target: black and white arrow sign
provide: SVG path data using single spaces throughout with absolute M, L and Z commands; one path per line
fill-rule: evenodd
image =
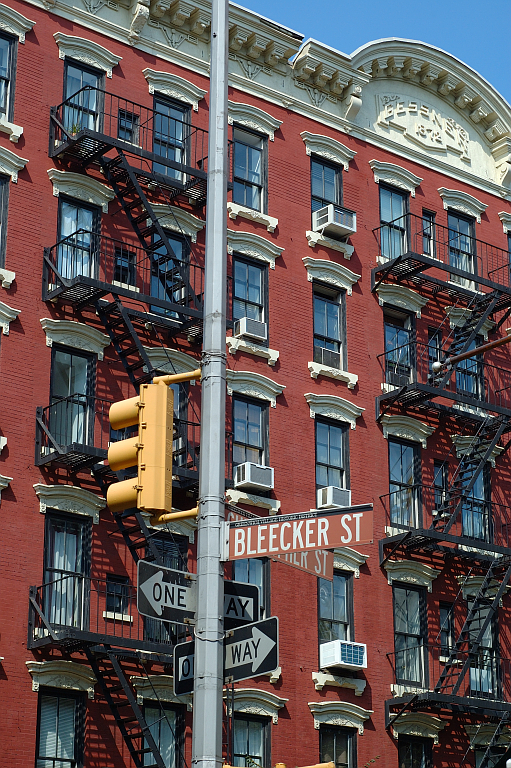
M 196 575 L 155 565 L 142 560 L 138 561 L 138 575 L 137 606 L 139 613 L 148 617 L 160 619 L 165 621 L 182 622 L 194 619 L 196 608 L 196 591 L 195 587 Z
M 254 622 L 259 619 L 259 589 L 256 585 L 240 582 L 225 580 L 224 585 L 224 628 L 228 630 L 241 625 Z
M 226 633 L 224 644 L 224 678 L 226 682 L 236 682 L 273 671 L 279 666 L 278 627 L 278 617 L 272 617 L 266 620 L 243 626 Z

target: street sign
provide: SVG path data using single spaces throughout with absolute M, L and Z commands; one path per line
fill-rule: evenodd
M 227 633 L 224 642 L 224 682 L 236 682 L 271 672 L 279 666 L 278 617 L 272 617 L 265 620 L 237 628 Z
M 259 619 L 259 588 L 255 585 L 241 582 L 231 581 L 226 579 L 224 582 L 224 629 L 230 629 L 244 624 L 251 623 Z
M 295 515 L 280 515 L 264 518 L 234 521 L 226 524 L 228 531 L 228 554 L 226 559 L 233 560 L 275 555 L 319 549 L 331 549 L 351 545 L 371 543 L 373 539 L 373 504 L 366 504 L 325 510 L 315 510 Z
M 194 681 L 195 642 L 196 641 L 192 640 L 184 643 L 178 644 L 174 647 L 174 674 L 173 678 L 174 692 L 175 696 L 186 694 L 193 693 Z
M 196 610 L 196 575 L 190 573 L 155 565 L 143 560 L 139 560 L 138 567 L 137 607 L 140 614 L 152 618 L 175 622 L 184 623 L 194 619 Z
M 322 550 L 305 550 L 300 552 L 295 552 L 278 555 L 272 558 L 273 561 L 285 563 L 293 567 L 311 574 L 317 577 L 333 581 L 334 555 L 332 551 Z

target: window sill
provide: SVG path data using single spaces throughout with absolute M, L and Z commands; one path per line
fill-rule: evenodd
M 399 698 L 406 694 L 418 694 L 426 692 L 429 690 L 427 687 L 422 687 L 418 685 L 406 684 L 391 684 L 390 686 L 391 692 L 393 697 L 397 697 Z
M 228 202 L 227 206 L 229 217 L 234 220 L 238 217 L 245 218 L 265 225 L 268 232 L 273 233 L 278 225 L 278 219 L 267 215 L 253 209 L 248 208 L 232 202 Z
M 241 503 L 262 508 L 268 510 L 269 514 L 276 514 L 280 509 L 282 503 L 278 500 L 259 496 L 254 494 L 250 494 L 243 490 L 231 489 L 226 489 L 226 499 L 234 504 Z
M 9 122 L 4 118 L 0 116 L 0 132 L 8 134 L 11 142 L 17 143 L 19 139 L 23 133 L 23 127 L 14 124 Z
M 8 270 L 4 268 L 0 268 L 0 279 L 2 287 L 6 289 L 10 288 L 12 283 L 15 279 L 15 272 Z
M 343 253 L 345 259 L 350 260 L 354 250 L 353 246 L 341 241 L 326 237 L 318 232 L 310 231 L 306 231 L 306 236 L 309 246 L 313 248 L 318 245 L 324 246 Z
M 320 691 L 326 686 L 354 689 L 356 696 L 362 696 L 366 686 L 367 682 L 365 679 L 335 676 L 329 673 L 319 672 L 312 672 L 312 678 L 316 690 Z
M 346 383 L 349 389 L 354 389 L 358 381 L 358 375 L 347 372 L 340 369 L 330 367 L 323 364 L 310 361 L 308 363 L 308 367 L 311 377 L 315 379 L 320 375 L 335 379 Z
M 139 293 L 140 289 L 136 286 L 131 284 L 113 280 L 111 284 L 128 290 L 130 290 L 128 291 Z
M 133 623 L 133 617 L 130 615 L 107 611 L 103 611 L 103 618 L 107 620 L 117 621 L 120 622 Z
M 267 360 L 268 365 L 273 366 L 275 365 L 279 357 L 279 352 L 275 350 L 260 346 L 241 337 L 226 337 L 226 344 L 231 354 L 234 355 L 239 351 L 254 355 L 254 356 L 261 357 Z

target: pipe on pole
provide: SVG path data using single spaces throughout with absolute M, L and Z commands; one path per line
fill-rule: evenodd
M 212 0 L 211 51 L 207 190 L 204 320 L 202 363 L 202 400 L 201 413 L 198 534 L 197 557 L 197 613 L 195 631 L 194 703 L 193 708 L 192 765 L 197 768 L 220 768 L 222 755 L 223 669 L 223 602 L 222 529 L 225 513 L 225 431 L 226 363 L 225 341 L 226 335 L 227 238 L 227 191 L 228 169 L 227 139 L 228 37 L 228 0 Z
M 434 373 L 438 373 L 444 368 L 450 367 L 464 360 L 484 353 L 494 348 L 505 344 L 511 342 L 511 329 L 507 329 L 508 333 L 507 336 L 501 338 L 460 354 L 447 358 L 443 361 L 435 361 L 432 366 Z

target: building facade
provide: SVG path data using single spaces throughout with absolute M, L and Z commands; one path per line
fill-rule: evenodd
M 337 767 L 497 766 L 511 743 L 511 635 L 509 630 L 511 381 L 509 348 L 505 344 L 438 370 L 432 364 L 504 337 L 511 312 L 511 108 L 488 83 L 459 60 L 426 44 L 394 39 L 371 42 L 349 56 L 234 5 L 230 11 L 228 269 L 226 516 L 275 515 L 349 503 L 374 505 L 374 544 L 335 550 L 333 578 L 322 578 L 322 557 L 286 562 L 264 558 L 226 564 L 226 577 L 260 586 L 261 616 L 279 616 L 281 665 L 273 673 L 225 688 L 224 760 L 239 766 L 304 765 L 335 759 Z M 195 571 L 196 528 L 186 520 L 157 528 L 137 509 L 113 515 L 105 505 L 106 488 L 116 478 L 106 463 L 107 445 L 127 436 L 108 427 L 109 403 L 134 395 L 155 374 L 194 371 L 201 355 L 208 127 L 210 6 L 180 1 L 13 0 L 0 6 L 0 373 L 0 479 L 4 547 L 0 558 L 2 743 L 13 767 L 59 768 L 145 766 L 184 768 L 190 764 L 193 697 L 173 695 L 172 645 L 190 637 L 188 627 L 142 618 L 136 608 L 137 563 L 141 558 L 182 570 Z M 174 503 L 177 510 L 193 507 L 198 495 L 200 384 L 174 386 Z M 325 644 L 339 659 L 327 663 Z

